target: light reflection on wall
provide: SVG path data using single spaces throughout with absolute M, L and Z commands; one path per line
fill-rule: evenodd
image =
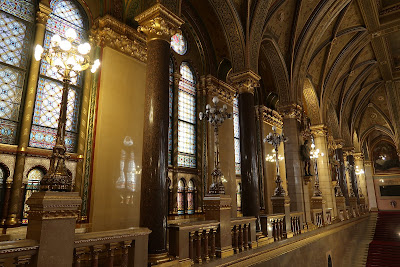
M 133 141 L 130 136 L 126 136 L 123 141 L 124 146 L 121 150 L 120 167 L 120 173 L 118 178 L 115 183 L 115 187 L 120 191 L 121 204 L 133 204 L 133 195 L 132 193 L 136 191 L 137 178 L 141 173 L 140 167 L 136 165 L 135 160 L 133 149 Z

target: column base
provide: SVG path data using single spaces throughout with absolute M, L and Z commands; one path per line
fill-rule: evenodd
M 8 216 L 5 222 L 5 225 L 8 227 L 16 227 L 20 226 L 21 222 L 18 219 L 16 214 L 12 214 Z

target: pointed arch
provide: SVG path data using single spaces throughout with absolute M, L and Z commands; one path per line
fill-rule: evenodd
M 304 103 L 302 103 L 306 106 L 307 114 L 311 121 L 311 124 L 314 125 L 322 124 L 321 116 L 320 111 L 319 101 L 313 85 L 309 78 L 306 78 L 304 82 L 303 91 Z

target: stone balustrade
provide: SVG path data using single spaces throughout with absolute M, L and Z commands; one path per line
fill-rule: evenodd
M 325 217 L 324 224 L 327 225 L 333 224 L 332 223 L 332 212 L 333 214 L 332 208 L 327 208 L 325 211 Z
M 74 266 L 77 267 L 90 266 L 94 267 L 101 266 L 106 266 L 110 267 L 115 266 L 147 266 L 147 261 L 148 237 L 151 231 L 146 228 L 128 228 L 128 229 L 83 233 L 75 235 L 74 248 Z
M 291 230 L 294 236 L 297 235 L 301 234 L 301 232 L 303 224 L 303 219 L 304 213 L 302 212 L 291 212 L 290 214 L 291 226 Z
M 213 220 L 209 221 L 201 221 L 191 222 L 173 223 L 168 225 L 169 237 L 169 254 L 180 259 L 180 262 L 189 261 L 197 263 L 207 262 L 216 258 L 216 238 L 218 238 L 219 222 Z
M 239 218 L 232 218 L 231 221 L 232 246 L 235 253 L 239 253 L 247 250 L 252 248 L 253 244 L 256 240 L 256 231 L 255 224 L 256 218 L 250 217 L 243 217 Z
M 37 242 L 33 240 L 24 240 L 10 241 L 0 242 L 0 267 L 7 266 L 18 266 L 16 267 L 28 266 L 31 262 L 31 258 L 37 253 L 39 246 Z
M 313 209 L 312 212 L 313 221 L 314 225 L 318 227 L 319 228 L 324 226 L 323 214 L 323 210 L 321 209 Z

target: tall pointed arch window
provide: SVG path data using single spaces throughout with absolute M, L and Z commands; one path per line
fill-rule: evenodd
M 241 167 L 240 140 L 240 135 L 239 120 L 239 116 L 238 99 L 236 98 L 234 99 L 233 108 L 233 112 L 234 132 L 234 141 L 235 161 L 235 171 L 237 175 L 241 175 Z
M 178 166 L 181 167 L 196 168 L 196 92 L 196 81 L 189 63 L 183 62 L 180 67 L 181 78 L 179 82 L 178 95 Z
M 174 72 L 174 67 L 172 59 L 170 59 L 169 70 L 169 119 L 168 138 L 168 165 L 172 165 L 173 142 L 172 126 L 173 116 L 173 94 L 174 86 L 173 88 L 174 76 L 173 78 Z
M 0 143 L 12 144 L 16 144 L 16 134 L 18 125 L 20 118 L 20 109 L 24 86 L 26 81 L 26 77 L 32 38 L 35 9 L 33 0 L 10 0 L 0 2 L 0 93 Z
M 29 144 L 32 147 L 50 149 L 55 145 L 62 93 L 62 78 L 45 60 L 41 60 L 36 98 Z M 87 19 L 85 14 L 80 6 L 76 1 L 70 0 L 56 0 L 51 2 L 51 7 L 53 11 L 46 25 L 46 30 L 44 44 L 45 49 L 49 47 L 51 38 L 55 33 L 64 38 L 66 29 L 73 28 L 77 33 L 76 41 L 80 43 L 86 39 Z M 66 131 L 65 144 L 68 152 L 75 152 L 78 134 L 78 123 L 83 81 L 82 74 L 77 77 L 72 79 L 69 87 Z

